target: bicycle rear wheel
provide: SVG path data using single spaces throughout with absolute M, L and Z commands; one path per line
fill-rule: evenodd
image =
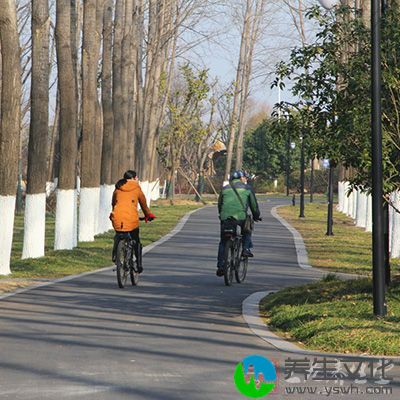
M 233 277 L 235 265 L 235 258 L 233 242 L 232 240 L 228 240 L 225 244 L 224 267 L 224 281 L 226 286 L 231 286 L 233 281 Z
M 124 288 L 126 284 L 129 272 L 129 267 L 127 263 L 127 244 L 125 240 L 120 240 L 117 247 L 116 262 L 116 268 L 118 285 L 120 288 Z

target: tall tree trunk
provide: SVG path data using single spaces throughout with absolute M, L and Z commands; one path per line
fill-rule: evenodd
M 129 168 L 128 159 L 128 154 L 129 140 L 128 136 L 129 104 L 129 87 L 132 83 L 129 73 L 131 72 L 131 52 L 132 34 L 133 0 L 125 0 L 125 16 L 123 34 L 121 60 L 121 104 L 119 128 L 120 143 L 121 143 L 119 155 L 119 169 L 122 173 Z
M 151 187 L 157 187 L 156 183 L 158 179 L 157 172 L 158 163 L 156 150 L 159 133 L 159 129 L 162 118 L 165 89 L 162 82 L 166 76 L 167 72 L 168 59 L 171 48 L 171 42 L 174 36 L 172 27 L 173 13 L 175 12 L 174 1 L 166 0 L 156 2 L 150 0 L 149 23 L 149 38 L 146 74 L 144 113 L 141 147 L 141 175 L 143 179 L 143 189 L 149 202 L 151 200 Z
M 25 204 L 24 229 L 24 238 L 22 258 L 35 258 L 44 256 L 45 246 L 46 187 L 47 158 L 48 138 L 49 76 L 50 65 L 49 60 L 49 34 L 50 24 L 48 0 L 32 0 L 32 20 L 31 24 L 32 36 L 31 110 L 30 115 L 30 128 L 28 152 L 27 194 Z
M 234 147 L 235 138 L 238 125 L 238 121 L 240 102 L 241 89 L 242 85 L 243 67 L 245 58 L 246 38 L 246 34 L 248 25 L 250 21 L 251 7 L 251 0 L 246 0 L 246 8 L 242 32 L 240 49 L 236 75 L 236 79 L 234 85 L 234 95 L 233 106 L 230 123 L 229 130 L 229 140 L 227 150 L 227 157 L 225 171 L 225 180 L 227 180 L 231 171 Z
M 113 32 L 113 0 L 107 0 L 104 7 L 103 32 L 103 46 L 102 77 L 101 81 L 102 91 L 103 125 L 103 139 L 102 150 L 101 173 L 101 182 L 99 222 L 99 231 L 104 232 L 112 228 L 108 217 L 111 211 L 111 200 L 114 187 L 112 177 L 112 162 L 113 140 L 113 131 L 114 119 L 112 105 L 112 54 Z
M 100 193 L 100 159 L 99 154 L 101 151 L 101 132 L 99 128 L 96 109 L 98 105 L 97 80 L 97 73 L 99 56 L 101 31 L 100 29 L 102 18 L 102 13 L 100 13 L 98 7 L 103 11 L 103 0 L 85 0 L 84 5 L 83 39 L 82 54 L 82 136 L 81 171 L 80 209 L 79 216 L 79 241 L 93 241 L 97 230 Z
M 114 39 L 112 68 L 113 100 L 114 123 L 113 142 L 112 174 L 112 178 L 114 182 L 120 178 L 123 172 L 120 165 L 119 160 L 121 156 L 120 152 L 124 144 L 121 143 L 122 97 L 121 67 L 122 45 L 124 22 L 125 4 L 125 0 L 116 0 L 114 24 Z
M 76 193 L 75 188 L 76 182 L 77 138 L 77 102 L 76 73 L 74 67 L 74 62 L 72 48 L 73 41 L 71 23 L 71 4 L 70 0 L 57 0 L 56 7 L 56 29 L 57 61 L 60 103 L 60 150 L 59 183 L 57 193 L 56 226 L 55 229 L 55 250 L 68 249 L 72 249 L 76 244 L 76 225 L 75 221 L 76 209 Z
M 20 53 L 15 0 L 0 0 L 0 36 L 2 68 L 1 104 L 0 123 L 0 219 L 1 223 L 0 236 L 0 275 L 6 275 L 10 274 L 10 260 L 13 234 L 16 188 L 17 181 L 20 135 L 20 116 L 21 86 Z
M 47 179 L 48 182 L 53 182 L 54 180 L 55 174 L 54 170 L 55 168 L 56 144 L 59 132 L 59 121 L 60 107 L 59 92 L 57 89 L 56 104 L 56 108 L 52 126 L 51 125 L 50 139 L 50 143 L 48 151 L 48 156 Z
M 135 67 L 136 89 L 136 99 L 135 122 L 135 138 L 134 149 L 136 156 L 134 160 L 134 168 L 138 171 L 140 167 L 140 160 L 142 135 L 144 116 L 144 98 L 143 75 L 143 57 L 144 35 L 144 0 L 137 0 L 137 12 L 135 20 L 137 50 L 137 62 Z
M 236 169 L 238 170 L 242 169 L 243 159 L 243 147 L 245 128 L 246 127 L 245 120 L 246 117 L 248 100 L 250 92 L 250 82 L 252 74 L 254 51 L 259 33 L 261 20 L 263 16 L 265 5 L 265 0 L 257 0 L 255 9 L 245 35 L 245 59 L 243 67 L 243 76 L 241 82 L 242 85 L 241 90 L 239 125 L 238 139 L 236 157 Z

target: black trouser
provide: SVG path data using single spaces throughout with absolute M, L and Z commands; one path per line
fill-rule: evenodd
M 142 266 L 142 261 L 141 246 L 139 234 L 139 228 L 137 228 L 129 232 L 124 232 L 116 231 L 114 238 L 113 255 L 113 259 L 115 259 L 120 234 L 129 234 L 131 238 L 134 242 L 134 251 L 138 265 L 138 266 Z
M 240 226 L 241 228 L 243 244 L 243 249 L 248 249 L 252 248 L 251 233 L 243 233 L 243 227 L 245 222 L 244 220 L 238 221 L 224 220 L 226 221 L 221 221 L 220 241 L 218 251 L 217 264 L 219 268 L 223 266 L 224 262 L 225 237 L 224 233 L 224 229 L 227 224 L 233 226 L 236 224 Z

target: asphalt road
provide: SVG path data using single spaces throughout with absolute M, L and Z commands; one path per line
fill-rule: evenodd
M 277 394 L 269 396 L 275 399 L 315 399 L 328 397 L 321 394 L 285 394 L 284 366 L 289 357 L 300 359 L 305 357 L 281 353 L 251 333 L 241 315 L 242 300 L 256 291 L 278 289 L 286 286 L 302 284 L 320 275 L 317 271 L 304 271 L 298 267 L 292 236 L 270 213 L 271 207 L 283 201 L 273 200 L 262 205 L 263 222 L 256 225 L 254 240 L 256 258 L 251 260 L 247 279 L 244 284 L 227 288 L 215 274 L 219 226 L 215 207 L 207 207 L 193 214 L 180 233 L 148 253 L 144 259 L 145 270 L 138 287 L 129 287 L 122 290 L 117 287 L 115 273 L 109 270 L 26 292 L 0 301 L 0 399 L 50 399 L 54 400 L 75 399 L 117 400 L 122 399 L 148 400 L 207 399 L 229 400 L 246 398 L 237 392 L 233 380 L 233 374 L 237 363 L 250 354 L 259 354 L 274 360 L 280 365 L 279 389 Z M 391 386 L 392 395 L 370 395 L 371 399 L 400 399 L 400 372 Z M 333 399 L 360 399 L 366 397 L 353 391 L 347 396 L 328 396 Z M 309 382 L 309 386 L 318 386 L 318 393 L 325 388 L 326 382 Z M 342 382 L 344 387 L 355 383 L 349 379 Z

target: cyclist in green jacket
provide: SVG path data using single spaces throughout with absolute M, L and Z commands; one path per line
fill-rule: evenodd
M 224 270 L 224 234 L 223 236 L 224 228 L 228 222 L 230 225 L 234 221 L 243 228 L 249 206 L 254 220 L 257 221 L 261 220 L 259 208 L 255 194 L 251 186 L 247 182 L 247 174 L 242 171 L 236 171 L 231 175 L 231 179 L 228 185 L 224 186 L 219 196 L 218 203 L 218 210 L 221 223 L 221 235 L 218 253 L 217 276 L 223 276 Z M 249 257 L 254 257 L 250 250 L 252 246 L 251 237 L 251 232 L 242 232 L 243 236 L 243 255 Z M 239 199 L 238 194 L 242 201 L 241 203 Z M 236 189 L 236 194 L 234 188 Z

